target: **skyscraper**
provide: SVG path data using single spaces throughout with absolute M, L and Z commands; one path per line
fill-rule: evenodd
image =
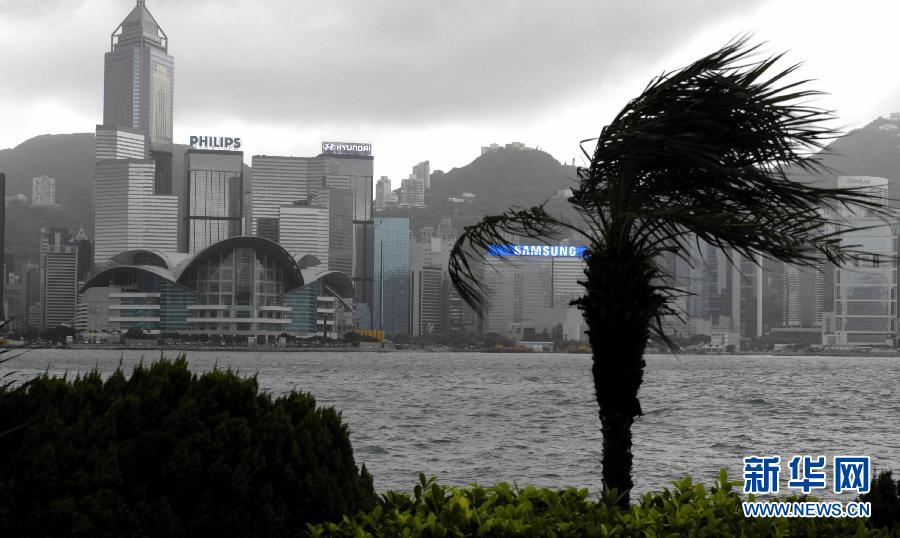
M 253 178 L 252 187 L 252 229 L 249 233 L 279 242 L 279 217 L 280 207 L 308 201 L 310 183 L 321 184 L 321 180 L 329 171 L 327 162 L 318 158 L 254 155 L 252 159 Z
M 280 208 L 280 216 L 281 244 L 292 256 L 305 255 L 314 255 L 322 266 L 329 267 L 329 209 L 325 207 L 315 207 L 296 205 L 294 206 L 284 206 Z
M 103 125 L 125 127 L 137 130 L 146 135 L 151 151 L 166 150 L 173 142 L 174 59 L 168 53 L 168 38 L 145 6 L 144 0 L 137 0 L 137 4 L 111 35 L 109 52 L 105 54 L 104 101 Z M 171 167 L 171 153 L 168 160 Z
M 323 153 L 320 157 L 326 158 L 330 164 L 329 169 L 329 177 L 325 179 L 327 186 L 339 187 L 331 176 L 347 181 L 352 199 L 353 245 L 353 256 L 352 277 L 355 292 L 354 301 L 360 311 L 371 310 L 374 296 L 374 232 L 373 211 L 373 174 L 374 158 L 371 154 L 371 144 L 348 144 L 323 142 Z M 370 315 L 368 324 L 361 322 L 361 328 L 372 328 Z M 360 152 L 355 148 L 366 148 Z
M 168 38 L 144 5 L 144 0 L 138 0 L 136 6 L 110 36 L 110 51 L 105 54 L 103 125 L 97 125 L 95 187 L 95 262 L 102 265 L 113 255 L 133 248 L 152 248 L 174 251 L 177 247 L 178 211 L 178 197 L 173 194 L 172 147 L 174 76 L 174 60 L 168 53 Z
M 242 235 L 243 205 L 243 152 L 190 149 L 185 154 L 187 174 L 185 184 L 185 202 L 186 212 L 183 233 L 184 237 L 181 246 L 184 251 L 194 253 L 227 238 Z
M 46 329 L 61 325 L 72 325 L 74 321 L 75 307 L 77 300 L 77 271 L 78 265 L 77 246 L 69 244 L 69 235 L 68 230 L 57 228 L 41 228 L 41 327 Z
M 78 248 L 77 265 L 77 280 L 82 283 L 93 270 L 93 250 L 92 243 L 88 237 L 82 226 L 77 233 L 72 239 L 70 243 Z
M 98 126 L 94 200 L 95 230 L 95 265 L 101 266 L 118 253 L 138 248 L 151 248 L 168 251 L 177 251 L 178 209 L 178 196 L 155 194 L 155 166 L 153 160 L 142 157 L 145 147 L 136 142 L 146 139 L 132 129 Z M 107 158 L 111 155 L 119 155 L 119 158 Z
M 410 269 L 409 220 L 405 218 L 375 218 L 375 229 L 374 270 L 375 270 L 373 315 L 374 319 L 374 328 L 384 330 L 386 334 L 407 334 L 409 325 L 409 275 Z
M 897 255 L 895 229 L 893 225 L 869 211 L 839 207 L 838 218 L 844 223 L 841 227 L 856 228 L 855 232 L 841 232 L 842 243 L 865 253 L 855 255 L 850 265 L 834 269 L 834 339 L 825 343 L 841 346 L 894 346 L 897 335 L 896 302 L 897 274 L 896 259 Z M 888 180 L 880 177 L 850 176 L 839 176 L 837 183 L 838 188 L 854 187 L 882 200 L 884 204 L 888 204 Z

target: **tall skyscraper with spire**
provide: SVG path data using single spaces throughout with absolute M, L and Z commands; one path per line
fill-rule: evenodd
M 177 247 L 178 219 L 178 198 L 173 192 L 172 148 L 173 132 L 174 60 L 168 53 L 168 37 L 147 9 L 144 0 L 137 0 L 136 6 L 110 35 L 110 51 L 105 54 L 103 114 L 103 125 L 97 125 L 94 205 L 95 223 L 94 262 L 100 267 L 112 256 L 126 250 L 141 248 L 175 251 Z
M 174 58 L 168 54 L 168 38 L 146 7 L 144 0 L 137 0 L 137 5 L 110 36 L 110 50 L 105 56 L 103 125 L 137 129 L 147 137 L 151 151 L 171 150 L 173 132 Z

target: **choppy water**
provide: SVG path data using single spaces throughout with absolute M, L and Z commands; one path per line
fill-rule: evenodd
M 248 374 L 257 373 L 261 387 L 276 394 L 296 388 L 314 393 L 319 403 L 338 407 L 349 425 L 357 463 L 364 462 L 374 476 L 377 490 L 411 489 L 420 471 L 451 484 L 510 482 L 558 487 L 572 484 L 600 491 L 600 435 L 588 355 L 555 354 L 403 353 L 234 353 L 190 352 L 189 361 L 195 371 L 227 366 Z M 641 396 L 644 415 L 634 427 L 636 491 L 658 490 L 687 473 L 709 484 L 722 467 L 734 478 L 740 477 L 741 458 L 748 455 L 839 454 L 869 454 L 878 468 L 900 470 L 900 359 L 883 357 L 649 356 Z M 141 358 L 154 359 L 158 351 L 40 350 L 0 365 L 0 375 L 10 372 L 19 379 L 42 373 L 85 372 L 96 366 L 111 373 L 121 360 L 127 371 Z

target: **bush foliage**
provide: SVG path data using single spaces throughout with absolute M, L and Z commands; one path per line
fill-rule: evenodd
M 870 490 L 867 494 L 862 495 L 860 500 L 871 502 L 872 508 L 871 523 L 874 527 L 883 528 L 897 528 L 900 535 L 900 481 L 894 482 L 891 471 L 882 471 L 872 482 Z
M 332 520 L 375 506 L 371 475 L 355 465 L 347 428 L 334 408 L 317 408 L 313 396 L 296 392 L 274 399 L 260 392 L 255 378 L 242 378 L 230 370 L 192 375 L 183 356 L 173 361 L 162 359 L 148 367 L 137 365 L 129 379 L 120 369 L 104 381 L 98 371 L 70 380 L 45 375 L 17 387 L 0 389 L 0 536 L 275 536 L 296 535 L 306 524 Z
M 529 486 L 521 489 L 503 483 L 486 488 L 475 486 L 460 488 L 442 486 L 423 476 L 411 495 L 391 492 L 382 496 L 373 510 L 340 521 L 309 526 L 310 535 L 319 537 L 400 536 L 597 536 L 891 536 L 888 530 L 870 528 L 865 519 L 745 518 L 741 507 L 742 499 L 722 471 L 716 485 L 709 489 L 694 483 L 688 478 L 673 483 L 674 488 L 643 496 L 638 504 L 622 509 L 611 495 L 595 501 L 589 499 L 587 490 L 572 488 L 560 491 Z

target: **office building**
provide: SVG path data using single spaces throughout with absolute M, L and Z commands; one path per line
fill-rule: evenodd
M 279 242 L 279 220 L 280 207 L 307 202 L 310 185 L 321 186 L 322 179 L 329 173 L 329 163 L 322 159 L 315 158 L 257 155 L 253 155 L 252 160 L 253 177 L 252 192 L 252 234 Z
M 574 257 L 570 258 L 555 257 L 551 259 L 552 306 L 567 306 L 574 300 L 585 294 L 585 288 L 578 282 L 587 279 L 584 273 L 585 264 L 583 259 Z
M 824 335 L 825 343 L 840 347 L 895 346 L 897 334 L 897 262 L 896 230 L 894 226 L 870 211 L 840 207 L 836 217 L 841 223 L 837 231 L 845 230 L 840 236 L 843 245 L 855 245 L 855 249 L 866 253 L 855 255 L 848 266 L 834 269 L 833 314 L 834 322 L 833 333 Z M 840 188 L 851 187 L 881 199 L 886 206 L 888 202 L 888 180 L 884 178 L 864 176 L 839 176 L 836 184 Z M 848 228 L 858 228 L 854 231 L 847 231 Z
M 78 287 L 78 259 L 77 246 L 70 244 L 68 230 L 59 228 L 41 228 L 41 259 L 40 263 L 41 279 L 41 291 L 40 295 L 41 311 L 40 327 L 45 329 L 63 325 L 73 326 Z
M 519 270 L 512 263 L 507 264 L 491 259 L 486 260 L 482 282 L 485 288 L 485 295 L 483 322 L 483 332 L 488 333 L 493 333 L 506 336 L 511 330 L 511 326 L 514 322 L 514 314 L 516 303 L 516 274 Z
M 353 269 L 353 240 L 352 197 L 349 190 L 337 188 L 320 186 L 311 190 L 311 206 L 316 206 L 328 209 L 329 221 L 328 258 L 327 267 L 332 270 L 337 271 L 350 275 Z
M 328 208 L 330 225 L 328 266 L 332 269 L 351 274 L 356 292 L 355 306 L 370 317 L 373 297 L 374 230 L 373 217 L 373 159 L 370 145 L 323 142 L 323 153 L 315 157 L 253 156 L 252 234 L 278 242 L 284 242 L 283 234 L 285 230 L 280 221 L 282 207 L 309 205 Z M 366 324 L 372 324 L 368 316 Z
M 430 189 L 431 183 L 431 176 L 430 161 L 423 161 L 412 167 L 412 177 L 422 180 L 424 184 L 424 189 L 426 190 Z
M 353 250 L 352 276 L 355 293 L 355 305 L 361 320 L 359 328 L 372 329 L 372 309 L 374 293 L 374 268 L 373 173 L 374 159 L 371 145 L 364 143 L 323 142 L 321 158 L 326 159 L 330 164 L 330 173 L 325 182 L 325 186 L 340 188 L 345 181 L 350 191 L 352 200 Z
M 26 264 L 24 271 L 24 305 L 25 323 L 26 327 L 40 328 L 41 322 L 41 269 L 40 264 L 34 264 L 29 261 Z
M 18 275 L 14 273 L 8 273 L 6 282 L 3 287 L 3 311 L 4 319 L 9 322 L 3 331 L 23 331 L 26 327 L 25 291 L 23 279 Z
M 138 0 L 136 6 L 113 32 L 110 39 L 110 50 L 105 56 L 103 125 L 136 129 L 146 137 L 150 152 L 156 162 L 154 182 L 154 194 L 172 194 L 172 170 L 171 147 L 173 140 L 174 58 L 168 54 L 168 38 L 146 7 L 144 0 Z
M 78 251 L 77 272 L 77 278 L 78 282 L 83 282 L 90 274 L 93 270 L 93 245 L 82 226 L 74 237 L 70 240 L 70 244 L 77 247 Z
M 282 206 L 279 213 L 281 246 L 294 255 L 301 253 L 314 256 L 323 267 L 329 267 L 330 229 L 329 223 L 330 219 L 328 207 L 304 206 Z
M 147 9 L 143 0 L 138 0 L 137 5 L 114 31 L 110 39 L 110 51 L 105 54 L 103 122 L 96 130 L 96 160 L 94 202 L 95 229 L 94 262 L 101 267 L 116 253 L 135 248 L 153 248 L 175 251 L 178 243 L 178 197 L 173 191 L 172 149 L 174 77 L 174 60 L 168 53 L 168 38 Z
M 439 334 L 443 332 L 442 322 L 444 318 L 443 309 L 443 281 L 441 269 L 437 267 L 424 267 L 410 272 L 410 335 L 415 336 L 423 336 L 433 334 Z
M 174 58 L 168 54 L 168 40 L 166 35 L 146 8 L 144 0 L 138 0 L 136 6 L 113 32 L 110 41 L 111 51 L 105 54 L 104 99 L 104 124 L 139 129 L 147 138 L 151 147 L 172 144 L 174 79 Z
M 31 205 L 55 205 L 55 178 L 49 177 L 46 175 L 41 175 L 43 176 L 33 178 Z
M 109 154 L 109 147 L 115 147 L 118 154 L 125 154 L 124 158 L 99 158 L 96 162 L 94 199 L 95 229 L 94 259 L 95 265 L 102 266 L 114 255 L 123 251 L 139 248 L 152 248 L 171 251 L 176 251 L 178 243 L 178 196 L 155 194 L 155 165 L 153 160 L 136 157 L 142 153 L 140 146 L 131 146 L 134 132 L 129 132 L 123 129 L 98 126 L 96 132 L 111 135 L 123 134 L 119 140 L 108 146 L 98 146 L 98 157 Z
M 185 154 L 186 175 L 184 201 L 186 211 L 182 243 L 179 250 L 194 253 L 227 238 L 242 235 L 244 182 L 243 177 L 243 153 L 238 151 L 225 151 L 190 149 Z
M 409 240 L 410 234 L 408 218 L 375 218 L 375 261 L 374 304 L 373 311 L 375 328 L 384 330 L 387 335 L 408 334 L 409 326 L 409 306 L 410 264 L 409 260 L 410 248 Z

